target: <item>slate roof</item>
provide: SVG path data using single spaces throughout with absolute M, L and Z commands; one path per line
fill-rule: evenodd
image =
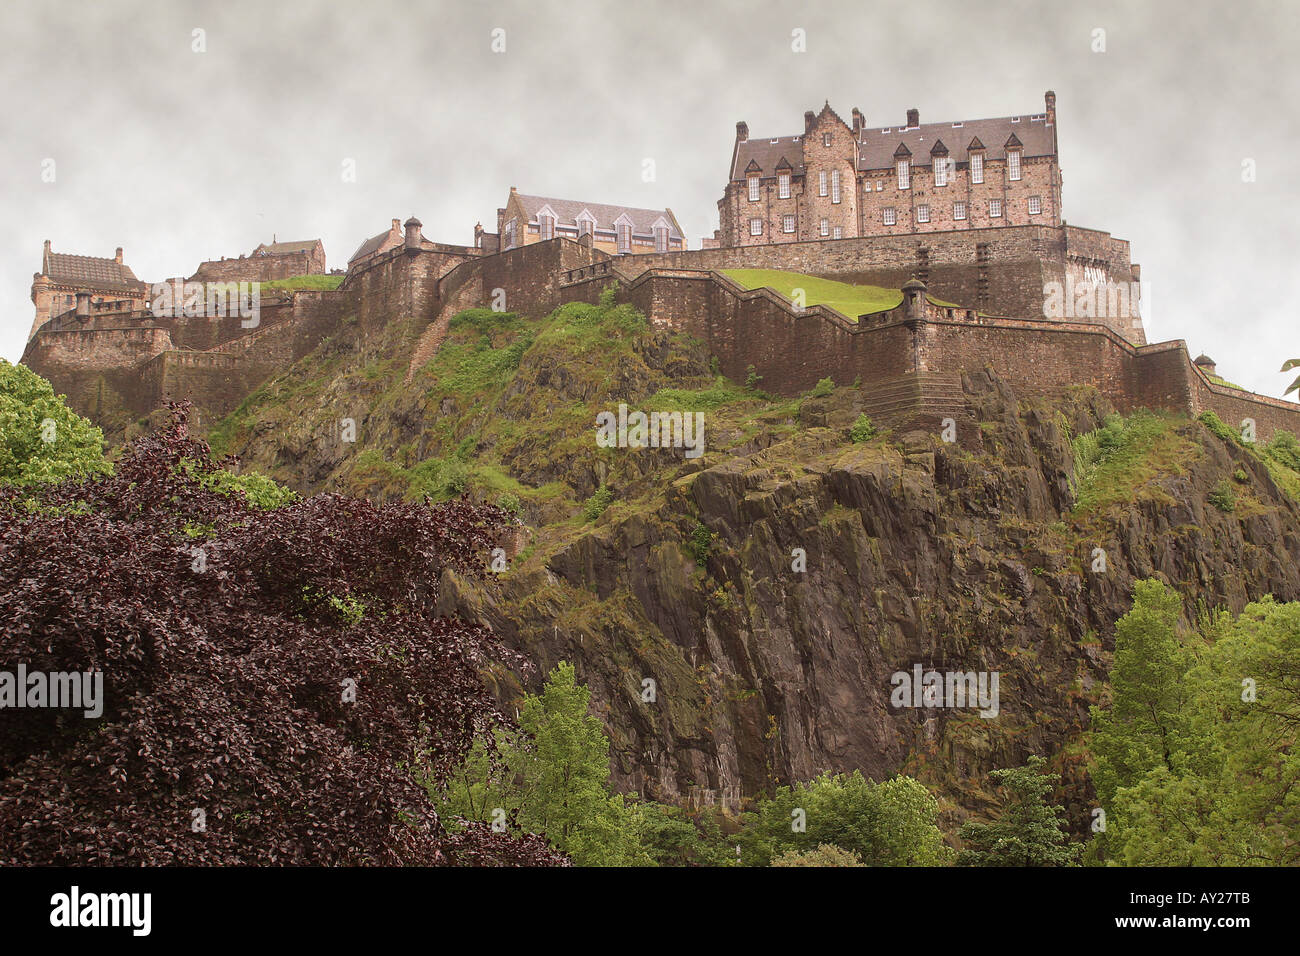
M 743 142 L 738 143 L 731 178 L 735 180 L 743 180 L 749 164 L 754 163 L 765 177 L 772 177 L 783 158 L 791 166 L 792 175 L 801 176 L 805 173 L 802 136 L 765 137 L 753 137 Z
M 268 244 L 259 244 L 253 251 L 252 255 L 266 254 L 273 255 L 283 255 L 302 252 L 310 252 L 320 243 L 319 239 L 287 242 L 275 242 Z
M 42 273 L 58 284 L 116 291 L 138 291 L 143 285 L 129 267 L 111 258 L 102 258 L 50 252 L 44 255 Z
M 395 233 L 391 229 L 365 240 L 348 260 L 349 263 L 379 250 L 390 236 L 396 236 L 396 243 L 404 241 L 404 236 L 400 230 Z
M 534 196 L 516 193 L 515 197 L 519 200 L 530 222 L 536 221 L 539 210 L 548 205 L 557 217 L 557 225 L 577 226 L 577 216 L 585 209 L 596 219 L 596 229 L 614 231 L 615 220 L 625 214 L 632 220 L 633 234 L 643 236 L 652 236 L 654 223 L 662 217 L 668 224 L 670 239 L 685 239 L 671 210 L 665 209 L 657 210 Z
M 913 163 L 919 165 L 927 163 L 933 146 L 941 137 L 950 147 L 949 157 L 957 162 L 967 162 L 973 139 L 986 147 L 986 158 L 990 160 L 1005 160 L 1008 141 L 1022 144 L 1024 158 L 1053 155 L 1053 127 L 1047 125 L 1044 118 L 1032 118 L 1028 115 L 1015 118 L 1010 117 L 969 121 L 956 126 L 952 123 L 931 123 L 908 129 L 875 127 L 868 127 L 863 130 L 858 148 L 857 166 L 859 170 L 893 169 L 895 155 L 900 155 L 900 147 L 906 147 L 914 157 Z

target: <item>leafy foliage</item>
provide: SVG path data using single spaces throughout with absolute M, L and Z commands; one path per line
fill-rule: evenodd
M 492 660 L 522 666 L 486 629 L 436 614 L 441 570 L 479 576 L 504 514 L 460 501 L 436 508 L 388 505 L 325 495 L 261 511 L 244 496 L 220 493 L 207 445 L 189 438 L 184 406 L 173 406 L 170 427 L 133 443 L 110 474 L 0 492 L 0 613 L 6 622 L 4 659 L 41 671 L 102 671 L 106 702 L 101 718 L 52 709 L 6 709 L 0 716 L 0 861 L 9 864 L 555 864 L 564 860 L 535 837 L 510 838 L 479 826 L 447 833 L 415 774 L 444 781 L 475 742 L 508 725 L 478 675 Z M 33 495 L 39 508 L 26 509 L 22 496 Z
M 1207 496 L 1209 503 L 1222 512 L 1229 513 L 1235 510 L 1236 504 L 1236 494 L 1232 485 L 1226 478 L 1217 483 Z
M 870 418 L 864 413 L 860 415 L 850 430 L 850 437 L 853 442 L 858 443 L 863 443 L 868 441 L 875 437 L 877 433 L 876 429 Z
M 595 521 L 609 506 L 613 500 L 613 493 L 606 485 L 601 484 L 593 494 L 584 502 L 583 513 L 587 521 Z
M 866 866 L 856 852 L 842 849 L 834 844 L 822 844 L 811 850 L 787 850 L 772 860 L 771 867 L 862 867 Z
M 830 377 L 826 377 L 819 380 L 811 391 L 812 397 L 825 397 L 831 395 L 835 387 L 833 381 Z
M 1065 866 L 1074 863 L 1081 848 L 1069 843 L 1058 816 L 1065 808 L 1048 804 L 1045 799 L 1060 779 L 1058 774 L 1043 773 L 1045 759 L 1032 755 L 1025 766 L 991 771 L 990 776 L 1008 795 L 1007 802 L 993 823 L 968 822 L 961 827 L 960 836 L 965 845 L 958 858 L 959 865 L 976 866 Z
M 14 365 L 0 358 L 0 483 L 30 484 L 60 480 L 69 476 L 103 473 L 111 469 L 103 455 L 103 437 L 100 429 L 71 410 L 62 396 L 56 396 L 50 383 L 23 365 Z
M 1283 365 L 1280 371 L 1287 372 L 1300 367 L 1300 359 L 1289 359 Z M 1297 377 L 1288 387 L 1284 392 L 1284 396 L 1296 391 L 1300 391 L 1300 377 Z

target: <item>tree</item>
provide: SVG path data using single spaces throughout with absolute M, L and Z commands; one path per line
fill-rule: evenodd
M 32 484 L 59 480 L 68 476 L 101 473 L 110 469 L 103 455 L 103 437 L 100 429 L 68 408 L 63 396 L 56 396 L 50 383 L 23 365 L 13 365 L 0 358 L 0 483 Z
M 1290 359 L 1285 362 L 1280 371 L 1287 372 L 1300 367 L 1300 359 Z M 1300 377 L 1297 377 L 1285 391 L 1284 396 L 1289 394 L 1294 391 L 1300 391 Z
M 747 817 L 740 839 L 744 863 L 765 866 L 786 850 L 805 851 L 827 843 L 858 854 L 868 866 L 944 865 L 951 861 L 951 854 L 937 825 L 938 805 L 934 797 L 916 780 L 901 775 L 878 784 L 864 779 L 859 771 L 848 774 L 825 774 L 806 782 L 779 788 L 771 799 L 762 801 Z
M 802 851 L 794 850 L 787 850 L 772 860 L 771 867 L 862 867 L 866 866 L 856 852 L 845 850 L 832 844 L 820 844 L 815 849 Z
M 444 780 L 475 742 L 508 725 L 479 675 L 492 662 L 522 666 L 485 628 L 436 614 L 441 571 L 481 576 L 503 514 L 462 500 L 433 508 L 324 495 L 266 510 L 213 488 L 215 468 L 206 445 L 188 437 L 185 406 L 174 406 L 170 427 L 135 441 L 110 473 L 37 485 L 0 487 L 0 616 L 5 620 L 4 661 L 22 662 L 28 671 L 102 674 L 102 715 L 48 708 L 0 709 L 0 864 L 183 864 L 562 864 L 566 861 L 534 836 L 509 837 L 478 824 L 447 831 L 417 778 Z
M 958 857 L 958 864 L 968 866 L 1066 866 L 1074 863 L 1081 847 L 1069 844 L 1058 817 L 1064 807 L 1047 804 L 1046 797 L 1060 780 L 1060 775 L 1042 772 L 1046 762 L 1041 756 L 1031 756 L 1025 766 L 991 771 L 990 776 L 1009 796 L 997 819 L 993 823 L 968 822 L 963 825 L 959 834 L 965 846 Z

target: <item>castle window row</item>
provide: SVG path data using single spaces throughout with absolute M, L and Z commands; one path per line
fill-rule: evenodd
M 828 217 L 820 217 L 816 231 L 821 238 L 842 238 L 842 226 L 832 226 Z M 928 224 L 933 222 L 930 204 L 918 204 L 914 210 L 915 221 L 919 224 Z M 968 221 L 968 202 L 958 201 L 952 204 L 952 221 Z M 793 214 L 783 214 L 781 218 L 781 233 L 794 234 L 797 230 L 798 217 Z M 894 207 L 881 208 L 881 223 L 885 226 L 896 226 L 898 222 L 898 209 Z M 990 218 L 1004 218 L 1004 200 L 991 198 L 988 202 L 988 214 Z M 764 218 L 752 216 L 749 220 L 749 234 L 756 237 L 764 235 Z M 1032 196 L 1027 199 L 1028 215 L 1042 215 L 1042 200 L 1040 196 Z M 656 251 L 667 251 L 667 230 L 656 230 Z

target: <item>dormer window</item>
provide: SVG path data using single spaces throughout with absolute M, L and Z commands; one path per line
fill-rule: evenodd
M 757 175 L 750 175 L 747 180 L 748 182 L 748 200 L 754 202 L 760 200 L 760 177 Z
M 898 190 L 905 190 L 910 188 L 910 161 L 907 159 L 899 159 L 896 163 Z
M 971 182 L 974 184 L 980 184 L 984 183 L 984 154 L 981 152 L 972 152 L 970 155 L 970 168 Z
M 578 229 L 578 233 L 580 237 L 588 234 L 594 235 L 594 219 L 585 216 L 581 216 L 577 219 Z
M 668 229 L 663 226 L 656 226 L 654 230 L 655 244 L 655 248 L 657 252 L 668 252 Z
M 1012 181 L 1017 181 L 1021 180 L 1021 150 L 1010 150 L 1007 155 L 1008 159 L 1008 178 Z
M 621 222 L 616 225 L 617 247 L 618 253 L 629 253 L 631 250 L 632 232 L 631 225 L 625 222 Z
M 555 217 L 544 214 L 539 216 L 539 224 L 540 240 L 546 240 L 553 239 L 555 235 Z
M 937 187 L 946 187 L 948 183 L 947 170 L 947 157 L 943 156 L 936 156 L 934 159 L 934 185 Z
M 779 198 L 784 199 L 790 198 L 791 192 L 791 174 L 787 172 L 780 173 L 778 179 Z

